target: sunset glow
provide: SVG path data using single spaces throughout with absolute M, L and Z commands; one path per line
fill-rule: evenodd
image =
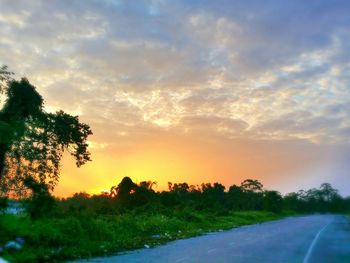
M 249 3 L 232 1 L 93 1 L 24 1 L 2 0 L 0 4 L 0 65 L 4 64 L 19 77 L 26 76 L 44 97 L 47 112 L 62 109 L 68 113 L 80 116 L 80 120 L 90 125 L 94 135 L 89 138 L 92 161 L 80 168 L 75 167 L 74 160 L 67 155 L 64 159 L 60 181 L 53 194 L 63 197 L 79 192 L 98 193 L 115 185 L 126 175 L 136 182 L 148 180 L 157 182 L 156 190 L 166 189 L 168 182 L 187 182 L 194 185 L 206 182 L 221 182 L 227 187 L 248 178 L 259 179 L 268 189 L 277 189 L 285 193 L 319 185 L 328 181 L 344 195 L 350 195 L 349 177 L 350 163 L 348 159 L 350 152 L 350 59 L 350 18 L 345 10 L 350 8 L 347 2 L 339 5 L 325 1 L 253 1 Z

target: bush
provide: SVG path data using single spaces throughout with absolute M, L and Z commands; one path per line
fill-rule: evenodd
M 0 213 L 5 209 L 6 209 L 8 201 L 9 200 L 5 197 L 0 197 Z

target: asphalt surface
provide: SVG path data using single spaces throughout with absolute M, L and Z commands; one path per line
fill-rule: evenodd
M 350 220 L 344 216 L 338 215 L 311 215 L 313 216 L 293 217 L 261 224 L 246 226 L 222 232 L 211 233 L 206 235 L 182 240 L 174 241 L 162 246 L 148 249 L 141 249 L 116 256 L 77 261 L 81 262 L 148 263 L 190 263 L 204 263 L 208 262 L 219 263 L 229 262 L 238 263 L 242 262 L 265 263 L 294 263 L 298 262 L 305 263 L 334 263 L 341 262 L 350 263 Z

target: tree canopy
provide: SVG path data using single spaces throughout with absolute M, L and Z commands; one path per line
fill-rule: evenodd
M 258 180 L 250 179 L 245 179 L 241 184 L 241 188 L 245 191 L 257 192 L 261 192 L 263 190 L 263 186 Z
M 80 122 L 78 116 L 72 116 L 62 111 L 58 111 L 55 113 L 49 113 L 44 111 L 44 100 L 33 85 L 31 85 L 27 79 L 23 78 L 19 81 L 15 80 L 9 80 L 6 68 L 2 67 L 0 71 L 1 80 L 6 80 L 6 85 L 1 86 L 5 96 L 5 102 L 0 112 L 0 189 L 3 193 L 12 190 L 18 192 L 24 189 L 24 180 L 29 177 L 40 183 L 46 183 L 51 191 L 57 183 L 59 178 L 60 164 L 64 152 L 69 152 L 75 159 L 78 167 L 90 160 L 90 154 L 88 150 L 87 137 L 93 133 L 88 125 Z
M 7 82 L 11 79 L 11 75 L 12 75 L 15 73 L 8 71 L 8 67 L 5 65 L 1 66 L 0 67 L 0 94 L 1 94 L 6 86 Z

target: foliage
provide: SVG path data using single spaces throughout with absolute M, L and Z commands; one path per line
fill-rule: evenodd
M 292 210 L 299 212 L 344 212 L 348 211 L 350 203 L 348 198 L 343 198 L 339 195 L 337 190 L 333 188 L 330 184 L 324 182 L 319 189 L 314 188 L 306 191 L 302 190 L 295 192 L 287 194 L 284 198 L 284 205 L 285 209 Z
M 25 187 L 23 183 L 26 177 L 32 178 L 41 183 L 46 183 L 51 191 L 59 179 L 60 162 L 65 151 L 69 152 L 76 160 L 77 167 L 90 160 L 90 154 L 88 151 L 87 137 L 92 134 L 90 127 L 86 124 L 80 122 L 77 116 L 72 116 L 61 111 L 54 113 L 48 113 L 43 110 L 43 99 L 37 91 L 35 87 L 31 85 L 27 79 L 22 79 L 19 81 L 13 80 L 9 81 L 5 90 L 6 96 L 6 100 L 4 105 L 0 112 L 0 185 L 3 192 L 7 190 L 15 190 L 18 194 Z
M 146 244 L 151 245 L 157 245 L 170 240 L 189 237 L 207 232 L 277 219 L 295 213 L 326 212 L 350 212 L 350 199 L 340 197 L 335 189 L 330 184 L 322 184 L 320 188 L 289 194 L 283 197 L 279 192 L 261 188 L 232 185 L 227 192 L 221 183 L 207 183 L 196 186 L 185 183 L 169 183 L 168 191 L 157 192 L 153 190 L 154 182 L 146 181 L 137 184 L 128 177 L 122 180 L 117 186 L 111 188 L 111 194 L 90 195 L 86 193 L 78 193 L 71 197 L 52 202 L 47 186 L 33 179 L 26 179 L 25 183 L 33 192 L 28 208 L 29 216 L 14 216 L 4 215 L 0 221 L 0 245 L 19 236 L 27 240 L 24 250 L 15 254 L 7 252 L 3 255 L 12 262 L 22 262 L 66 260 L 81 257 L 89 257 L 142 247 Z M 262 184 L 255 180 L 246 181 L 258 185 Z M 29 206 L 32 201 L 34 206 Z
M 2 210 L 6 209 L 6 208 L 8 204 L 8 199 L 5 197 L 0 197 L 0 215 L 2 211 Z
M 92 196 L 86 193 L 78 193 L 68 198 L 57 200 L 50 193 L 59 179 L 60 164 L 63 154 L 67 151 L 75 158 L 77 167 L 90 160 L 87 139 L 92 133 L 88 125 L 80 122 L 78 116 L 72 116 L 62 111 L 51 113 L 43 111 L 44 100 L 26 78 L 19 81 L 11 79 L 11 74 L 4 65 L 0 70 L 0 93 L 5 94 L 6 99 L 3 107 L 0 111 L 0 210 L 6 207 L 6 192 L 12 190 L 19 194 L 24 194 L 27 214 L 18 216 L 2 215 L 0 219 L 0 245 L 17 237 L 23 237 L 26 241 L 25 249 L 15 254 L 5 251 L 4 256 L 13 262 L 49 262 L 104 254 L 143 246 L 147 244 L 156 245 L 169 240 L 197 235 L 201 233 L 267 221 L 282 217 L 285 211 L 296 213 L 327 212 L 350 213 L 350 198 L 342 198 L 330 184 L 324 183 L 317 189 L 302 190 L 282 196 L 279 192 L 264 189 L 263 184 L 256 179 L 246 179 L 239 185 L 232 185 L 226 190 L 225 186 L 217 182 L 198 185 L 190 185 L 186 183 L 168 183 L 168 191 L 156 192 L 152 187 L 157 183 L 150 181 L 135 183 L 127 176 L 118 184 L 111 187 L 110 192 Z
M 282 211 L 283 205 L 283 198 L 281 194 L 279 192 L 275 191 L 265 191 L 264 194 L 264 207 L 266 211 L 268 211 L 278 213 Z
M 8 71 L 8 67 L 6 65 L 2 65 L 1 67 L 0 65 L 0 95 L 6 88 L 7 83 L 10 79 L 11 81 L 11 75 L 15 75 L 13 74 L 15 73 Z
M 132 211 L 121 215 L 70 216 L 38 219 L 34 221 L 27 217 L 19 217 L 7 215 L 2 218 L 4 228 L 0 237 L 0 242 L 4 243 L 19 236 L 24 238 L 26 242 L 23 250 L 15 253 L 6 252 L 2 255 L 11 262 L 52 262 L 84 257 L 91 257 L 99 255 L 106 255 L 120 251 L 144 247 L 145 244 L 152 246 L 158 245 L 171 240 L 199 235 L 206 232 L 232 228 L 242 225 L 259 223 L 280 218 L 282 216 L 266 212 L 237 212 L 222 216 L 216 216 L 207 212 L 194 212 L 178 210 L 172 211 L 168 209 L 167 213 L 154 213 L 147 212 L 135 215 Z
M 243 191 L 252 192 L 261 192 L 263 189 L 263 185 L 257 180 L 249 179 L 245 179 L 241 184 L 241 188 Z
M 27 211 L 32 219 L 34 219 L 45 216 L 48 216 L 52 210 L 55 204 L 55 201 L 53 197 L 50 193 L 47 185 L 44 183 L 37 182 L 34 178 L 28 177 L 27 176 L 24 180 L 24 185 L 33 192 L 28 202 L 27 207 Z
M 219 183 L 210 184 L 206 183 L 199 186 L 189 185 L 186 183 L 168 183 L 168 191 L 156 192 L 151 188 L 155 183 L 150 181 L 137 184 L 133 182 L 131 178 L 125 177 L 118 185 L 111 188 L 110 194 L 95 195 L 91 196 L 85 193 L 76 194 L 72 197 L 60 200 L 57 213 L 61 214 L 72 213 L 76 215 L 112 214 L 122 214 L 128 211 L 137 211 L 141 214 L 146 211 L 153 211 L 157 213 L 169 208 L 190 211 L 208 211 L 212 213 L 224 215 L 231 211 L 268 211 L 278 213 L 284 210 L 293 211 L 299 213 L 322 212 L 343 212 L 347 211 L 347 199 L 342 198 L 338 195 L 336 190 L 329 184 L 322 184 L 319 189 L 312 189 L 289 194 L 283 197 L 278 191 L 260 189 L 256 190 L 248 190 L 244 187 L 233 185 L 226 192 L 224 186 Z

